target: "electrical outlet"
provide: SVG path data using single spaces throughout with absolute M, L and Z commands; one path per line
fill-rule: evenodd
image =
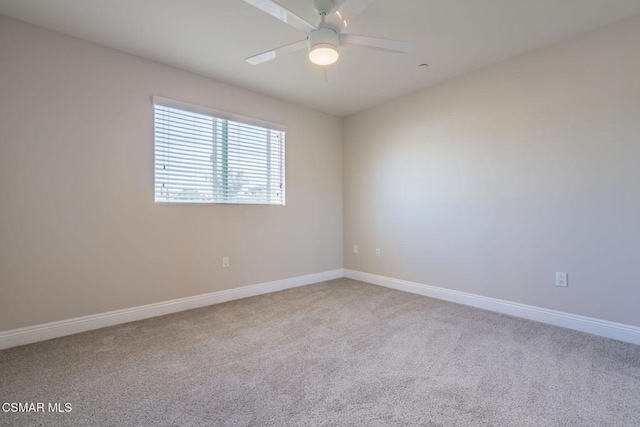
M 222 267 L 224 268 L 228 268 L 230 264 L 229 262 L 229 258 L 230 257 L 226 256 L 222 258 Z
M 381 256 L 381 250 L 380 248 L 376 248 L 375 250 L 375 254 L 376 258 L 380 258 Z
M 563 287 L 568 287 L 568 280 L 567 273 L 565 272 L 556 272 L 556 286 Z
M 358 254 L 359 252 L 359 250 L 358 245 L 353 245 L 353 252 L 354 254 Z

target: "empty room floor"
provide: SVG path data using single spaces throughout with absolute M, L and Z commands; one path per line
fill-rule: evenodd
M 341 279 L 117 326 L 6 350 L 0 352 L 0 395 L 4 401 L 67 402 L 72 404 L 72 413 L 0 413 L 1 425 L 136 425 L 140 426 L 361 425 L 499 426 L 640 426 L 640 346 L 629 344 L 346 279 Z

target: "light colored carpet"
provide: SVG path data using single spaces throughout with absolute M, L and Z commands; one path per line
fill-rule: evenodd
M 350 280 L 342 279 L 80 334 L 0 352 L 0 400 L 7 401 L 71 402 L 73 411 L 66 414 L 0 414 L 1 425 L 217 426 L 415 425 L 432 426 L 640 426 L 640 347 Z

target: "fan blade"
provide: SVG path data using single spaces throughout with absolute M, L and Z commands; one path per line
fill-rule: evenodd
M 301 50 L 307 47 L 308 43 L 306 39 L 290 44 L 256 55 L 250 57 L 245 60 L 252 65 L 256 65 L 296 51 Z
M 364 10 L 373 0 L 345 0 L 343 1 L 337 0 L 333 11 L 328 16 L 327 23 L 339 32 L 341 32 L 348 27 L 352 20 Z
M 307 33 L 317 28 L 305 20 L 272 0 L 243 0 L 247 3 L 280 20 L 290 25 Z
M 392 52 L 403 53 L 408 53 L 412 47 L 411 43 L 371 37 L 347 34 L 340 34 L 340 44 L 343 45 L 361 47 Z

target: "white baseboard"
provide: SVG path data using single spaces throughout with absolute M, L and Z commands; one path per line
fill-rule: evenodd
M 204 294 L 157 303 L 92 315 L 0 332 L 0 350 L 22 345 L 106 327 L 154 317 L 229 301 L 278 291 L 344 277 L 343 269 L 337 269 L 313 274 L 221 291 Z
M 260 295 L 329 280 L 345 277 L 407 292 L 453 302 L 588 333 L 640 345 L 640 327 L 633 326 L 567 313 L 433 286 L 346 269 L 338 269 L 329 271 L 205 294 L 109 312 L 0 332 L 0 350 L 110 326 L 131 322 L 248 297 Z
M 623 324 L 572 314 L 533 306 L 452 290 L 357 271 L 344 269 L 345 277 L 398 290 L 471 306 L 491 311 L 549 324 L 640 345 L 640 327 Z

